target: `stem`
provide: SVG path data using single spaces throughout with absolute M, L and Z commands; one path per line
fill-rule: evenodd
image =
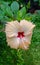
M 22 50 L 18 49 L 17 52 L 17 65 L 24 65 L 24 62 Z

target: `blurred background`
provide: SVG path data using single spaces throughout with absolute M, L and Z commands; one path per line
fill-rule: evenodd
M 40 65 L 40 0 L 0 0 L 0 65 Z M 10 21 L 14 20 L 18 20 L 19 21 L 23 19 L 25 19 L 34 23 L 36 26 L 33 32 L 33 34 L 31 44 L 28 50 L 24 50 L 20 49 L 16 50 L 17 49 L 12 49 L 8 46 L 7 45 L 6 39 L 6 35 L 4 31 L 5 31 L 5 26 L 8 21 L 10 22 Z

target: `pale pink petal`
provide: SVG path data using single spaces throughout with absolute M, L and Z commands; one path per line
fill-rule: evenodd
M 36 26 L 31 22 L 26 20 L 21 20 L 20 24 L 22 28 L 22 30 L 26 33 L 30 32 L 32 30 L 34 30 L 32 29 Z
M 17 49 L 19 46 L 19 42 L 20 44 L 19 38 L 7 38 L 8 46 L 11 46 L 9 47 Z
M 28 36 L 26 36 L 22 39 L 26 42 L 28 42 L 28 44 L 31 44 L 32 33 L 30 37 L 30 35 Z
M 27 50 L 29 46 L 29 42 L 24 40 L 22 37 L 19 47 L 19 48 Z
M 11 21 L 13 22 L 8 22 L 6 25 L 5 29 L 6 35 L 7 37 L 11 37 L 16 35 L 16 37 L 19 30 L 19 26 L 20 26 L 18 22 L 19 21 Z

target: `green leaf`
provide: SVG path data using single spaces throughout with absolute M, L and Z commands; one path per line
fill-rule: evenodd
M 25 19 L 29 21 L 32 19 L 32 14 L 29 13 L 25 15 L 24 19 Z
M 18 2 L 14 1 L 11 5 L 11 8 L 12 12 L 16 13 L 19 9 L 19 5 Z
M 7 22 L 5 21 L 11 21 L 12 19 L 6 16 L 4 16 L 3 21 Z
M 26 13 L 26 8 L 24 6 L 22 9 L 17 12 L 17 20 L 19 20 L 23 19 Z
M 34 2 L 35 2 L 39 0 L 34 0 Z
M 0 20 L 2 20 L 4 16 L 4 13 L 1 9 L 0 11 Z
M 40 10 L 36 10 L 36 12 L 39 16 L 40 14 Z
M 0 4 L 7 4 L 7 5 L 11 3 L 7 1 L 8 2 L 6 2 L 2 0 L 0 2 Z
M 13 14 L 9 6 L 6 8 L 6 14 L 12 18 L 13 18 Z
M 3 11 L 4 12 L 6 16 L 8 16 L 12 18 L 13 16 L 13 14 L 9 6 L 5 3 L 6 4 L 1 4 L 1 6 L 0 6 Z
M 0 9 L 0 21 L 11 21 L 12 19 L 4 15 L 6 14 Z
M 30 7 L 30 0 L 27 4 L 27 11 Z
M 39 1 L 39 7 L 40 5 L 40 0 Z

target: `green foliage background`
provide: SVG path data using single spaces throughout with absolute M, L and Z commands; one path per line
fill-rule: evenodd
M 11 2 L 10 0 L 8 2 L 2 1 L 0 0 L 0 65 L 40 65 L 40 10 L 37 10 L 34 14 L 28 13 L 27 12 L 28 8 L 27 10 L 26 7 L 23 2 L 23 6 L 20 10 L 20 5 L 15 5 L 14 8 L 15 6 L 19 7 L 15 13 L 14 10 L 16 9 L 12 10 L 11 11 L 9 4 L 8 6 L 9 2 L 11 6 L 12 3 Z M 6 39 L 6 35 L 4 31 L 4 26 L 5 22 L 13 20 L 17 20 L 16 19 L 19 21 L 22 19 L 27 19 L 25 20 L 32 21 L 36 26 L 34 30 L 33 29 L 33 34 L 31 44 L 28 50 L 24 50 L 20 49 L 16 50 L 17 49 L 12 49 L 8 46 L 7 45 Z M 28 5 L 27 7 L 29 8 Z M 6 11 L 5 9 L 6 7 Z M 12 1 L 13 1 L 14 0 L 12 0 Z M 20 2 L 21 4 L 21 1 Z M 5 6 L 4 7 L 4 5 L 5 5 Z M 12 5 L 12 6 L 13 6 L 14 5 Z

